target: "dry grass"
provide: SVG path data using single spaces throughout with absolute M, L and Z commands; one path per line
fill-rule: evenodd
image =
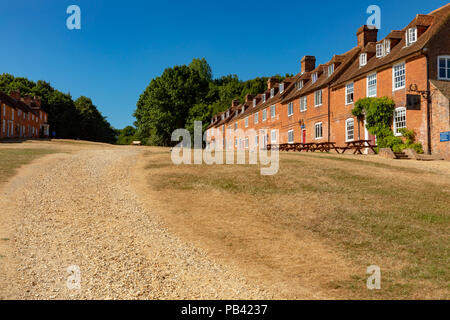
M 147 178 L 147 196 L 163 215 L 169 227 L 176 233 L 203 248 L 220 261 L 235 265 L 249 278 L 263 283 L 279 298 L 384 298 L 395 299 L 448 298 L 450 278 L 448 267 L 450 254 L 448 233 L 450 222 L 450 178 L 448 162 L 425 163 L 387 161 L 369 157 L 304 154 L 281 154 L 280 171 L 276 176 L 260 176 L 259 167 L 246 165 L 194 166 L 172 166 L 169 152 L 164 149 L 150 149 L 143 161 Z M 382 273 L 382 290 L 372 292 L 366 288 L 366 268 L 374 264 L 380 266 Z
M 18 168 L 38 158 L 55 152 L 54 150 L 44 149 L 20 149 L 0 148 L 0 185 L 6 182 L 10 178 L 16 174 Z

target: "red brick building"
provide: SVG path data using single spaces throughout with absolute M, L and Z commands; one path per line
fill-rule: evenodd
M 20 92 L 16 91 L 8 95 L 0 91 L 0 139 L 31 139 L 44 138 L 49 136 L 49 127 L 47 123 L 48 114 L 41 109 L 41 102 L 39 98 L 27 96 L 21 97 Z
M 279 84 L 273 79 L 269 80 L 267 91 L 254 97 L 248 95 L 244 104 L 234 101 L 229 109 L 213 118 L 207 132 L 207 143 L 217 143 L 216 132 L 226 133 L 226 129 L 237 133 L 251 129 L 256 130 L 256 135 L 252 138 L 245 135 L 230 138 L 222 137 L 220 143 L 240 149 L 260 147 L 266 144 L 321 142 L 331 141 L 341 145 L 349 141 L 361 139 L 372 140 L 377 139 L 367 132 L 363 123 L 359 123 L 351 113 L 354 104 L 358 99 L 366 97 L 391 97 L 396 103 L 392 128 L 396 135 L 400 135 L 399 130 L 406 127 L 415 131 L 417 139 L 423 146 L 426 153 L 437 154 L 450 160 L 450 143 L 447 138 L 450 133 L 449 103 L 450 83 L 450 3 L 428 14 L 418 14 L 404 29 L 391 31 L 384 39 L 378 39 L 378 30 L 365 26 L 357 30 L 355 47 L 345 53 L 333 56 L 329 62 L 316 66 L 315 56 L 305 56 L 301 61 L 301 72 Z

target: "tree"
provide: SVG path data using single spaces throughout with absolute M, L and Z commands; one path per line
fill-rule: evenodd
M 211 68 L 207 62 L 205 58 L 197 59 L 199 58 L 194 58 L 190 64 L 189 63 L 189 68 L 194 71 L 197 71 L 200 76 L 200 77 L 209 82 L 212 80 L 212 72 Z
M 137 140 L 136 137 L 136 130 L 135 128 L 131 126 L 127 126 L 121 130 L 117 130 L 118 132 L 117 144 L 124 145 L 128 145 L 132 143 L 133 141 Z

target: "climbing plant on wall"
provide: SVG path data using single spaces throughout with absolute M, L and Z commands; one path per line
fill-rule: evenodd
M 395 136 L 391 128 L 395 106 L 395 102 L 391 99 L 387 97 L 383 97 L 379 98 L 363 98 L 358 100 L 353 108 L 352 113 L 360 122 L 365 116 L 366 123 L 366 127 L 370 134 L 377 136 L 377 143 L 379 148 L 390 148 L 396 152 L 398 152 L 406 148 L 414 148 L 418 153 L 423 153 L 422 145 L 419 143 L 415 143 L 414 138 L 415 136 L 414 131 L 405 129 L 401 131 L 405 139 L 405 142 L 401 137 Z

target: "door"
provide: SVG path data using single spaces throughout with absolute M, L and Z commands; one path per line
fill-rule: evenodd
M 302 143 L 306 143 L 306 129 L 302 129 Z
M 371 145 L 375 145 L 376 143 L 376 137 L 368 132 L 367 128 L 366 127 L 366 120 L 364 120 L 364 126 L 365 136 L 365 140 L 369 140 Z M 365 154 L 369 154 L 369 150 L 371 153 L 371 149 L 370 148 L 366 148 L 364 151 Z

